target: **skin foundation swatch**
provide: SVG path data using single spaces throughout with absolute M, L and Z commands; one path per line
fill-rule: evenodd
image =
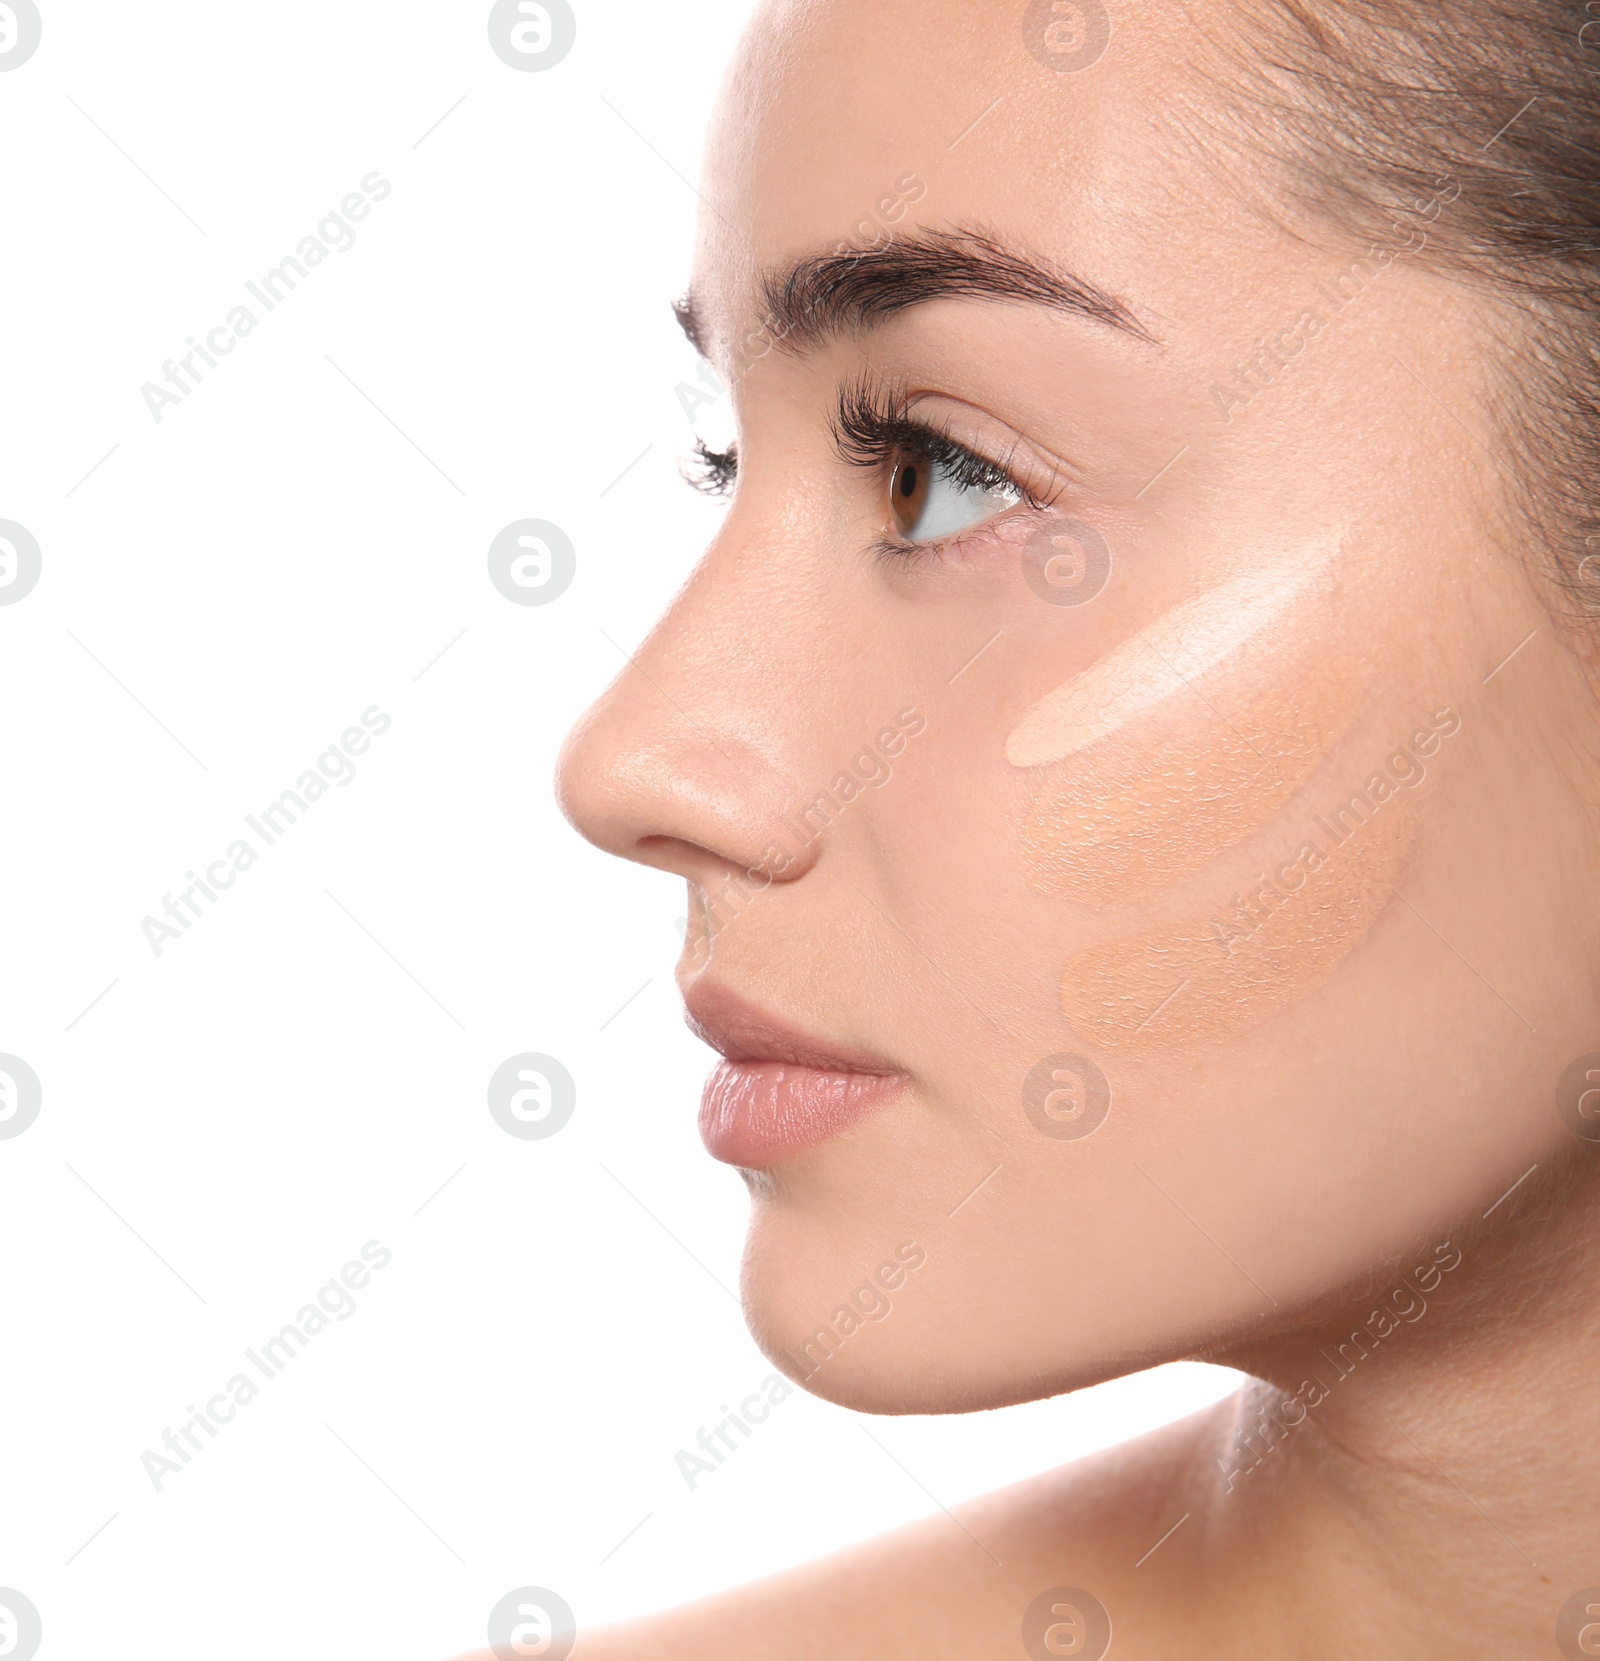
M 1315 857 L 1266 865 L 1267 881 L 1233 883 L 1204 922 L 1108 943 L 1079 953 L 1067 966 L 1062 982 L 1061 1009 L 1085 1042 L 1112 1052 L 1141 1044 L 1195 1043 L 1244 1030 L 1322 984 L 1365 936 L 1388 905 L 1400 881 L 1414 831 L 1414 813 L 1409 800 L 1398 800 L 1337 845 L 1321 837 Z M 1249 897 L 1242 911 L 1233 901 L 1241 886 Z
M 1399 891 L 1419 829 L 1421 795 L 1441 746 L 1462 729 L 1459 715 L 1441 707 L 1351 789 L 1348 776 L 1336 787 L 1323 769 L 1329 793 L 1313 788 L 1320 812 L 1306 806 L 1272 855 L 1235 853 L 1202 886 L 1209 912 L 1190 911 L 1186 921 L 1095 945 L 1077 954 L 1064 971 L 1060 1008 L 1084 1041 L 1112 1052 L 1145 1043 L 1194 1043 L 1244 1030 L 1318 987 L 1363 940 Z
M 1182 744 L 1159 746 L 1125 733 L 1112 735 L 1067 764 L 1042 768 L 1023 826 L 1022 862 L 1030 883 L 1038 890 L 1095 909 L 1136 900 L 1190 876 L 1257 829 L 1289 802 L 1348 729 L 1359 702 L 1356 688 L 1331 688 L 1313 717 L 1297 718 L 1280 696 L 1239 697 L 1217 694 L 1209 702 L 1186 690 L 1182 708 L 1149 720 L 1184 727 Z
M 1312 593 L 1328 572 L 1332 549 L 1320 549 L 1297 565 L 1239 577 L 1178 606 L 1032 707 L 1008 738 L 1006 753 L 1014 765 L 1036 771 L 1037 781 L 1023 830 L 1023 869 L 1036 889 L 1094 908 L 1125 903 L 1199 870 L 1259 827 L 1291 799 L 1353 723 L 1366 689 L 1329 670 L 1325 620 L 1296 601 Z
M 1183 692 L 1253 638 L 1275 625 L 1296 599 L 1314 588 L 1331 562 L 1333 548 L 1326 547 L 1292 566 L 1249 572 L 1187 600 L 1111 650 L 1090 667 L 1043 698 L 1029 710 L 1006 740 L 1006 758 L 1016 767 L 1032 767 L 1063 760 L 1124 727 L 1152 708 Z
M 1229 580 L 1176 606 L 1030 708 L 1006 740 L 1007 760 L 1039 776 L 1023 829 L 1022 861 L 1032 886 L 1098 911 L 1143 902 L 1210 871 L 1180 920 L 1118 936 L 1080 952 L 1065 969 L 1060 1005 L 1083 1042 L 1104 1050 L 1194 1042 L 1245 1029 L 1324 982 L 1383 914 L 1398 886 L 1415 832 L 1414 792 L 1399 782 L 1337 830 L 1324 820 L 1281 833 L 1286 846 L 1263 850 L 1257 835 L 1321 773 L 1371 697 L 1371 686 L 1326 666 L 1352 661 L 1330 647 L 1328 609 L 1305 603 L 1326 587 L 1338 544 L 1327 544 L 1288 562 Z

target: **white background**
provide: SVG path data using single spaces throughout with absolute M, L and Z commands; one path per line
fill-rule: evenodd
M 741 1182 L 700 1150 L 693 1118 L 708 1055 L 684 1030 L 672 982 L 682 887 L 584 846 L 554 810 L 549 779 L 560 739 L 682 582 L 716 515 L 675 476 L 692 434 L 676 390 L 695 370 L 667 307 L 687 279 L 700 140 L 744 0 L 580 5 L 577 48 L 547 73 L 516 73 L 489 50 L 484 5 L 43 3 L 43 46 L 0 82 L 0 517 L 25 524 L 44 550 L 37 589 L 0 612 L 0 1044 L 44 1081 L 38 1122 L 0 1147 L 0 1585 L 24 1590 L 44 1615 L 43 1657 L 356 1657 L 433 1661 L 482 1644 L 489 1607 L 519 1584 L 556 1588 L 586 1625 L 673 1603 L 802 1560 L 1175 1417 L 1232 1385 L 1217 1369 L 1171 1368 L 1059 1401 L 960 1419 L 873 1421 L 873 1445 L 853 1416 L 799 1394 L 693 1493 L 673 1455 L 770 1372 L 732 1302 L 746 1206 Z M 158 425 L 139 393 L 374 169 L 393 185 L 347 251 L 330 257 Z M 359 765 L 157 958 L 139 927 L 374 703 L 393 720 Z M 394 1255 L 337 1320 L 158 1492 L 140 1460 L 374 1238 Z M 556 1055 L 578 1080 L 577 1114 L 548 1141 L 512 1140 L 486 1111 L 488 1075 L 519 1050 Z M 519 517 L 554 520 L 578 547 L 577 580 L 550 606 L 511 605 L 486 578 L 490 538 Z

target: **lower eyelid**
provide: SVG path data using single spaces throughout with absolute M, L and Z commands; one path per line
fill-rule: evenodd
M 1008 550 L 1024 548 L 1033 537 L 1035 516 L 1041 511 L 1024 498 L 942 537 L 882 543 L 882 551 L 902 557 L 922 555 L 931 556 L 959 552 L 968 544 L 988 539 Z

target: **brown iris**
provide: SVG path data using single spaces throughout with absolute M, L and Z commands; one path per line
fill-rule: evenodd
M 927 502 L 931 481 L 932 465 L 927 458 L 900 451 L 893 468 L 890 485 L 890 497 L 895 526 L 902 535 L 909 536 L 921 518 Z

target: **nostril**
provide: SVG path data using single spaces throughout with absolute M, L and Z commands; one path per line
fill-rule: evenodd
M 641 864 L 687 876 L 692 880 L 703 880 L 708 867 L 720 867 L 725 863 L 703 846 L 675 837 L 663 835 L 648 835 L 637 839 L 629 856 Z

